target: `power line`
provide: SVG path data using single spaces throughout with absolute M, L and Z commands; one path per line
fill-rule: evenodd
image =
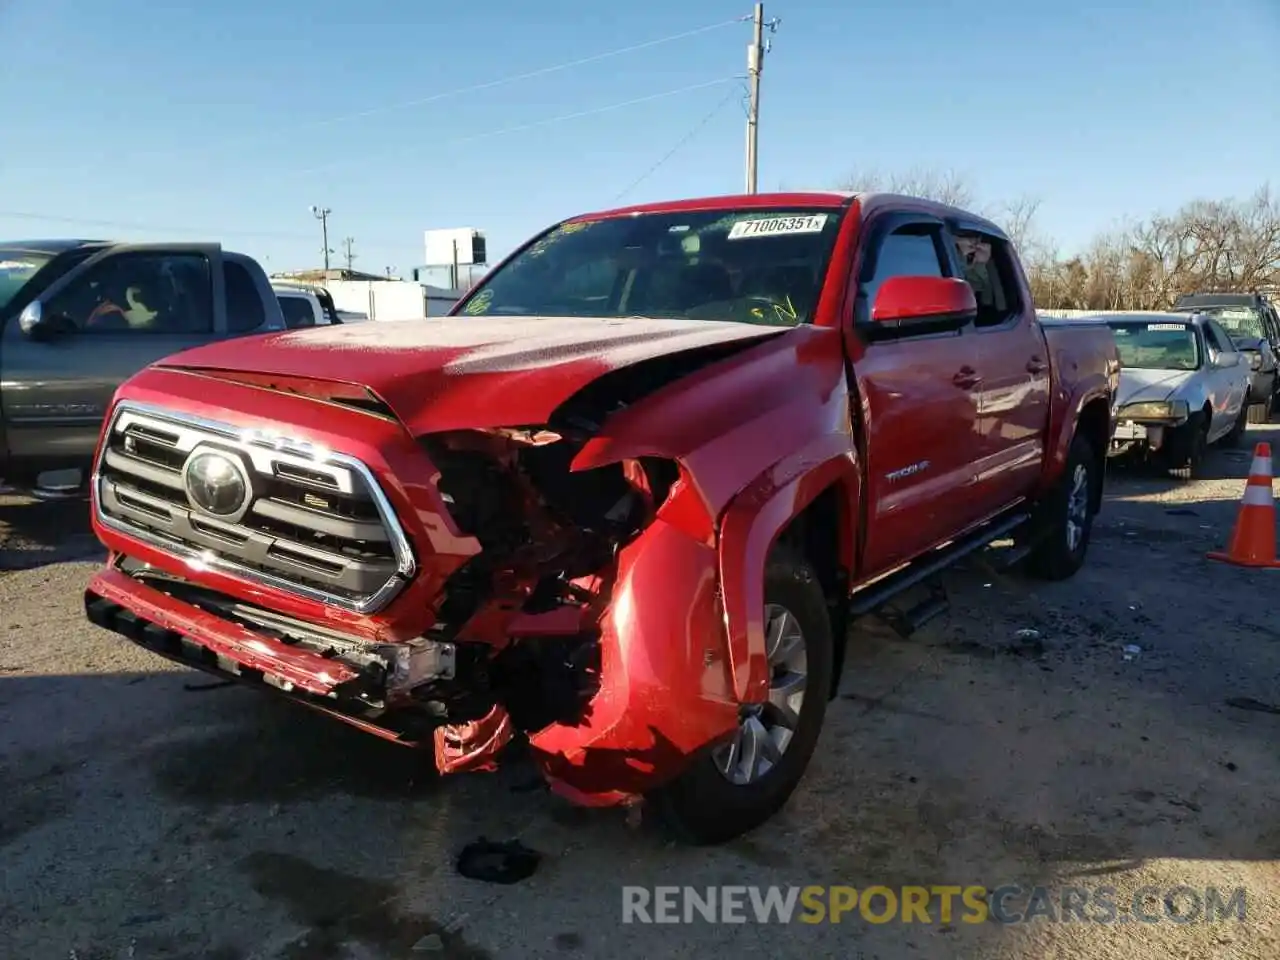
M 138 222 L 70 217 L 21 211 L 0 210 L 0 219 L 6 218 L 39 222 L 60 223 L 78 226 L 88 226 L 138 230 L 163 233 L 204 235 L 223 232 Z M 241 230 L 237 229 L 231 235 L 243 237 L 254 237 L 268 239 L 311 240 L 312 236 L 308 234 L 268 231 Z
M 425 105 L 460 96 L 537 78 L 687 39 L 749 20 L 749 16 L 725 20 L 651 40 L 517 74 L 469 85 L 414 99 L 340 115 L 303 122 L 295 125 L 274 127 L 270 136 L 232 139 L 219 138 L 218 146 L 239 146 L 268 139 L 276 139 L 279 134 L 290 133 L 334 125 L 354 120 Z M 136 160 L 157 159 L 190 154 L 201 150 L 183 148 L 172 151 L 163 151 L 134 155 Z
M 216 238 L 210 242 L 226 242 L 221 238 L 269 239 L 313 242 L 313 234 L 233 229 L 229 230 L 183 227 L 145 222 L 79 218 L 22 211 L 0 210 L 0 220 L 11 219 L 64 224 L 80 227 L 88 226 L 174 235 L 183 235 Z M 383 246 L 363 247 L 384 252 L 394 250 L 402 252 L 407 245 L 394 243 Z
M 100 227 L 185 235 L 225 235 L 234 237 L 291 240 L 312 240 L 312 235 L 290 232 L 251 230 L 218 231 L 134 221 L 72 217 L 32 212 L 0 209 L 0 218 L 4 218 L 73 225 L 77 227 Z M 433 146 L 450 146 L 609 112 L 734 81 L 741 81 L 742 77 L 725 77 L 600 107 L 499 129 L 439 143 Z M 295 172 L 304 173 L 327 169 L 333 164 Z
M 620 201 L 664 165 L 681 149 L 699 134 L 722 109 L 740 93 L 736 90 L 731 90 L 729 94 L 722 99 L 661 158 L 614 198 L 614 203 Z
M 585 110 L 521 124 L 513 125 L 477 134 L 432 143 L 430 149 L 434 150 L 444 146 L 454 146 L 494 137 L 615 111 L 628 107 L 675 96 L 730 82 L 742 80 L 740 76 L 730 76 L 703 82 Z M 377 158 L 362 154 L 357 157 L 350 157 L 329 163 L 293 171 L 297 175 L 315 173 Z M 407 151 L 395 155 L 401 156 L 417 151 Z

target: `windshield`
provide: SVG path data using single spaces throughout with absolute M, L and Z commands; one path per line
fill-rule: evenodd
M 669 319 L 726 320 L 769 325 L 790 326 L 810 322 L 841 216 L 834 210 L 756 210 L 660 213 L 566 223 L 555 228 L 493 273 L 453 311 L 468 315 L 519 315 L 611 318 L 641 316 Z
M 1114 334 L 1122 367 L 1139 369 L 1194 370 L 1200 367 L 1200 347 L 1194 329 L 1187 324 L 1175 322 L 1145 322 L 1123 321 L 1109 324 Z
M 52 253 L 0 246 L 0 311 L 2 311 L 28 281 L 54 257 Z
M 1256 308 L 1245 306 L 1219 306 L 1213 307 L 1197 308 L 1196 312 L 1214 318 L 1231 336 L 1258 337 L 1266 337 L 1265 330 L 1260 312 Z

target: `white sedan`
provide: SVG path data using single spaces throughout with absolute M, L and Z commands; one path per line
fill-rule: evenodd
M 1229 335 L 1211 318 L 1197 314 L 1136 313 L 1108 315 L 1103 318 L 1114 333 L 1122 366 L 1111 455 L 1138 451 L 1156 458 L 1176 476 L 1187 479 L 1195 476 L 1209 445 L 1220 441 L 1234 445 L 1247 427 L 1247 397 L 1251 373 L 1247 359 L 1236 350 Z

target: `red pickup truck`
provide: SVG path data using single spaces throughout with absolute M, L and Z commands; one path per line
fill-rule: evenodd
M 1016 253 L 998 226 L 960 210 L 902 196 L 789 193 L 699 199 L 587 214 L 555 225 L 522 246 L 440 320 L 367 324 L 274 334 L 182 352 L 144 370 L 119 389 L 96 451 L 92 523 L 111 556 L 84 596 L 89 619 L 177 661 L 274 690 L 393 741 L 433 748 L 440 771 L 491 768 L 512 737 L 523 737 L 553 790 L 584 805 L 632 804 L 646 798 L 693 842 L 720 842 L 760 824 L 784 804 L 807 767 L 839 675 L 848 625 L 959 558 L 998 539 L 1014 539 L 1011 555 L 1040 577 L 1067 578 L 1082 565 L 1101 497 L 1119 363 L 1108 329 L 1038 322 Z

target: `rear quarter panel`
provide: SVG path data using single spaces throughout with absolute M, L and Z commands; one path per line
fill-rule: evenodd
M 1046 450 L 1046 465 L 1042 481 L 1044 487 L 1051 486 L 1064 469 L 1070 447 L 1087 408 L 1092 411 L 1105 408 L 1105 423 L 1100 430 L 1092 421 L 1084 425 L 1096 432 L 1090 437 L 1094 442 L 1109 445 L 1114 427 L 1114 403 L 1119 380 L 1120 361 L 1113 334 L 1105 323 L 1069 321 L 1040 318 L 1046 338 L 1052 373 L 1050 424 Z M 1106 454 L 1104 446 L 1097 453 Z

